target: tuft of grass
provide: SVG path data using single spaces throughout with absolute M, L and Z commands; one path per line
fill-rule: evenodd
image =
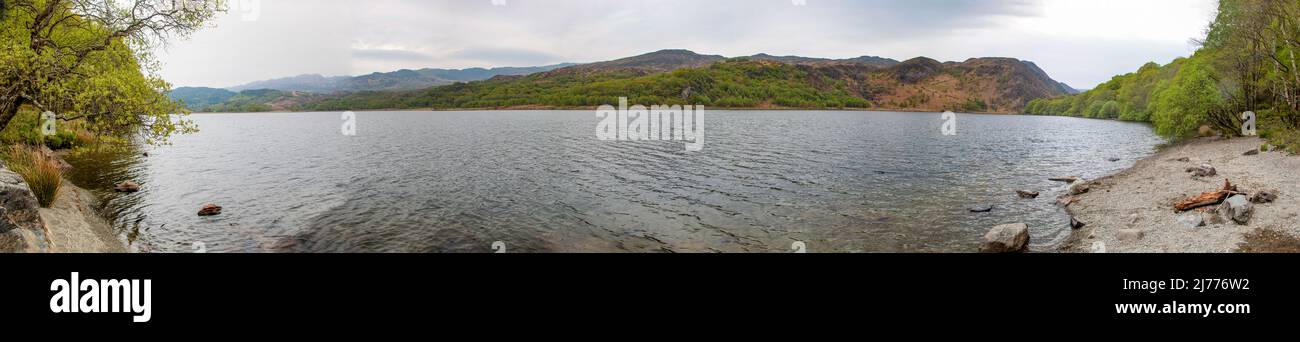
M 41 207 L 49 208 L 57 200 L 58 194 L 63 182 L 62 172 L 56 163 L 38 152 L 25 146 L 13 145 L 2 155 L 6 165 L 16 173 L 22 176 L 36 197 Z

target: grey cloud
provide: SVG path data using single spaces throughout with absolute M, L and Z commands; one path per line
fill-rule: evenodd
M 433 57 L 427 54 L 419 52 L 406 50 L 386 49 L 352 49 L 352 55 L 354 58 L 385 61 L 396 61 L 407 62 L 432 61 Z
M 550 64 L 561 62 L 558 56 L 547 52 L 516 48 L 484 47 L 486 48 L 472 48 L 464 49 L 448 54 L 447 58 L 479 61 L 498 66 L 528 66 Z
M 1114 58 L 1105 64 L 1139 65 L 1149 60 L 1184 52 L 1178 47 L 1186 38 L 1171 43 L 1119 42 L 1081 38 L 1041 37 L 1008 28 L 1007 21 L 1045 15 L 1043 0 L 806 0 L 807 6 L 794 6 L 790 0 L 507 0 L 507 6 L 493 6 L 491 0 L 383 0 L 351 1 L 273 0 L 261 2 L 264 7 L 260 22 L 226 21 L 197 35 L 193 44 L 181 44 L 169 58 L 163 75 L 178 85 L 238 83 L 306 73 L 355 74 L 423 67 L 451 68 L 536 65 L 563 62 L 590 62 L 613 59 L 666 48 L 686 48 L 701 53 L 734 56 L 762 53 L 839 58 L 873 55 L 904 59 L 922 55 L 950 61 L 992 55 L 1032 59 L 1054 76 L 1079 87 L 1089 87 L 1122 70 L 1094 70 L 1095 76 L 1086 76 L 1084 71 L 1060 69 L 1083 59 Z M 233 65 L 220 71 L 194 67 L 224 60 L 257 60 L 256 65 Z M 967 37 L 973 31 L 994 32 L 977 39 Z

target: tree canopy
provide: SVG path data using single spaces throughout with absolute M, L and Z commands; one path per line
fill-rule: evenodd
M 1209 25 L 1206 37 L 1199 41 L 1201 47 L 1193 56 L 1178 59 L 1164 66 L 1149 63 L 1133 73 L 1118 76 L 1085 93 L 1069 96 L 1031 101 L 1024 111 L 1029 114 L 1062 115 L 1153 122 L 1158 133 L 1170 138 L 1181 138 L 1193 135 L 1199 125 L 1209 125 L 1229 135 L 1241 134 L 1242 112 L 1253 111 L 1260 115 L 1259 128 L 1275 132 L 1293 132 L 1300 128 L 1300 70 L 1296 52 L 1300 47 L 1300 0 L 1221 0 L 1215 20 Z
M 0 109 L 0 129 L 8 126 L 21 108 L 27 107 L 56 113 L 59 120 L 84 120 L 87 128 L 96 133 L 117 136 L 141 135 L 150 143 L 165 141 L 171 134 L 194 131 L 192 123 L 180 117 L 186 113 L 183 107 L 166 96 L 171 86 L 156 74 L 157 66 L 151 51 L 171 40 L 185 37 L 202 27 L 226 6 L 222 1 L 120 0 L 6 0 L 0 28 Z

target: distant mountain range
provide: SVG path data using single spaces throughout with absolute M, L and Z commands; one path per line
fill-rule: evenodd
M 480 68 L 458 69 L 438 69 L 428 68 L 416 70 L 405 69 L 391 72 L 380 72 L 359 76 L 343 76 L 327 77 L 314 74 L 260 81 L 232 87 L 226 89 L 236 92 L 259 89 L 321 93 L 325 94 L 343 92 L 398 90 L 420 89 L 459 82 L 479 81 L 502 75 L 524 75 L 571 66 L 576 64 L 567 63 L 534 67 L 505 67 L 488 69 Z
M 901 62 L 887 58 L 868 56 L 845 59 L 834 59 L 760 54 L 733 58 L 695 53 L 687 50 L 665 50 L 609 61 L 584 64 L 563 64 L 540 67 L 448 70 L 444 69 L 404 70 L 353 77 L 326 77 L 310 75 L 256 82 L 228 89 L 178 88 L 171 95 L 198 111 L 344 110 L 423 108 L 556 108 L 587 107 L 617 102 L 617 97 L 627 97 L 640 104 L 685 103 L 727 108 L 858 108 L 888 110 L 992 112 L 1013 112 L 1021 110 L 1031 100 L 1078 93 L 1075 89 L 1054 80 L 1033 63 L 1010 58 L 975 58 L 960 62 L 942 62 L 922 57 Z

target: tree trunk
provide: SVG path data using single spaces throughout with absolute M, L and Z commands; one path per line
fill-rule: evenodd
M 0 131 L 4 130 L 16 115 L 23 103 L 23 97 L 0 97 Z

